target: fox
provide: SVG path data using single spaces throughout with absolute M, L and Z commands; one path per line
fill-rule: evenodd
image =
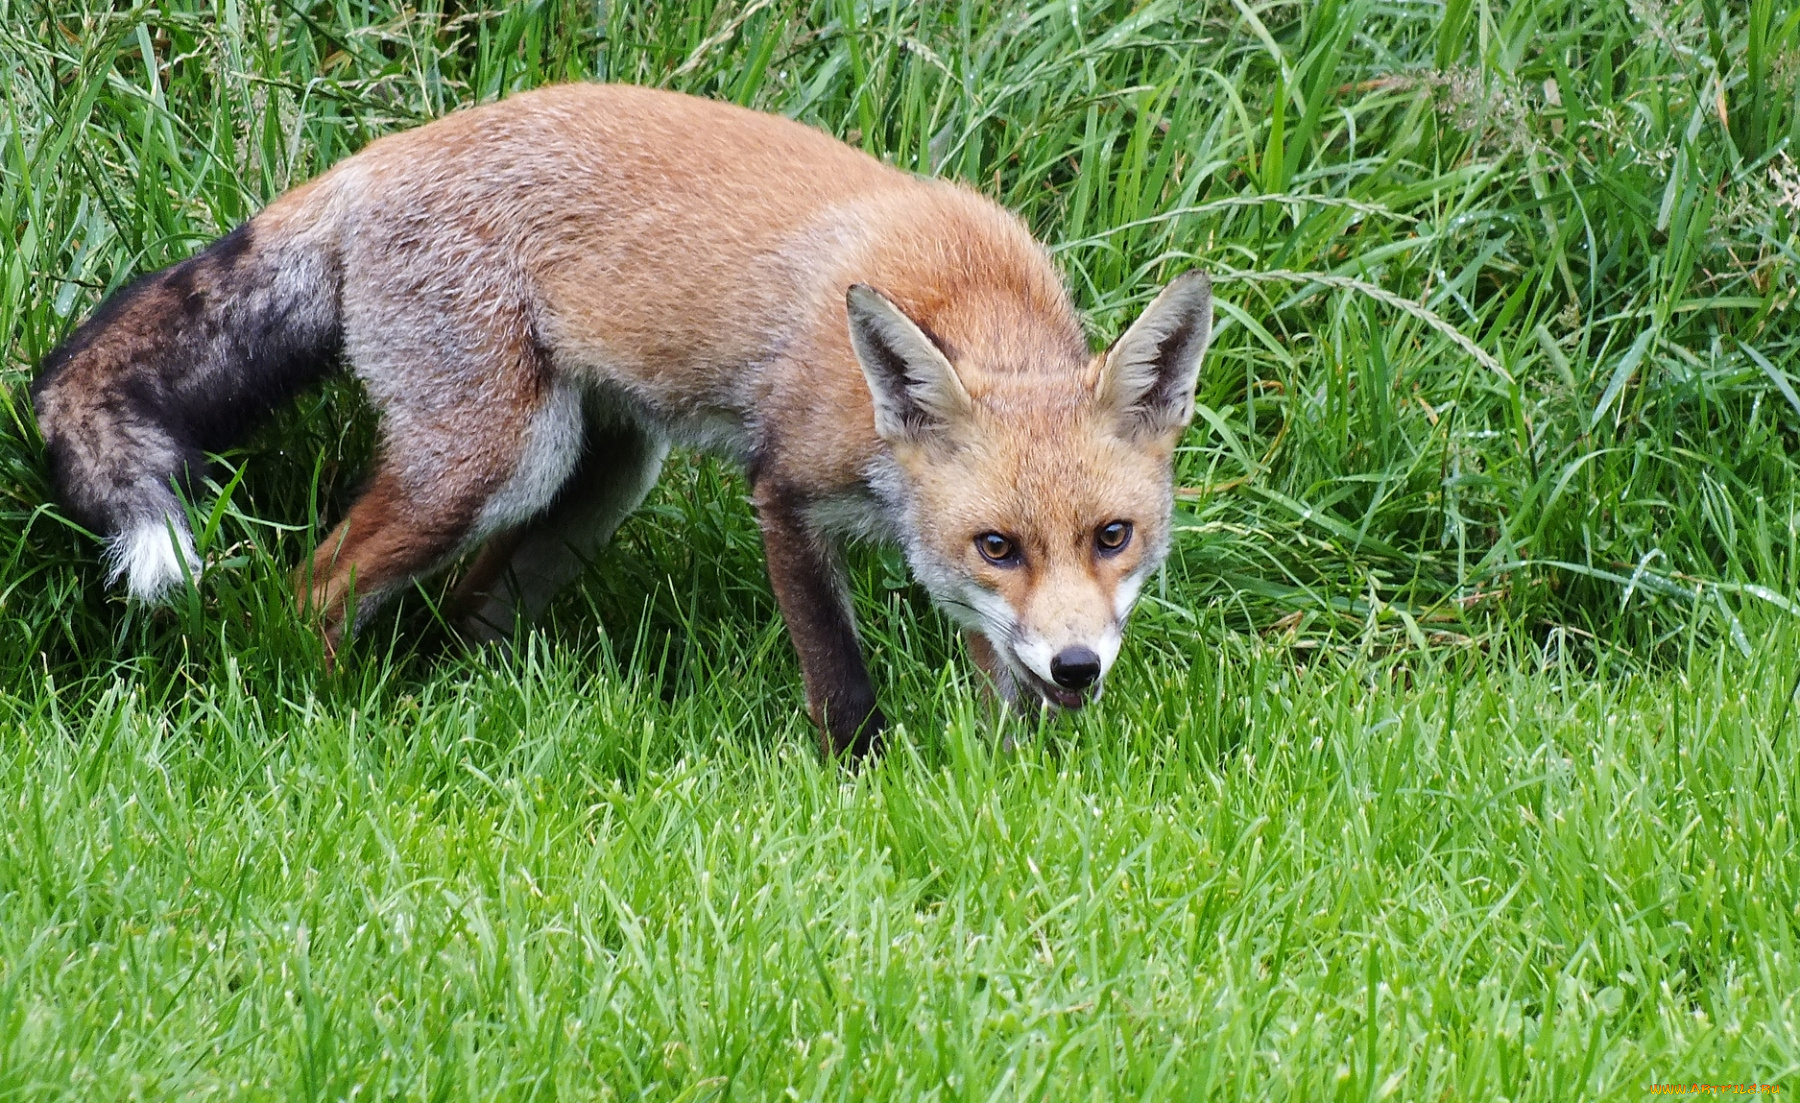
M 673 92 L 618 84 L 565 84 L 522 93 L 383 137 L 277 198 L 208 248 L 114 292 L 44 359 L 30 389 L 54 491 L 68 516 L 104 540 L 109 586 L 123 578 L 130 599 L 155 604 L 201 574 L 184 504 L 213 453 L 232 446 L 274 410 L 337 370 L 353 372 L 377 414 L 378 445 L 365 488 L 296 576 L 296 600 L 315 618 L 327 659 L 381 602 L 425 574 L 468 560 L 452 594 L 462 629 L 478 642 L 510 639 L 580 573 L 651 490 L 672 445 L 713 454 L 741 467 L 823 755 L 859 758 L 878 752 L 887 724 L 861 651 L 840 553 L 850 540 L 898 545 L 916 582 L 965 634 L 970 655 L 997 696 L 1024 709 L 1076 710 L 1098 698 L 1141 588 L 1170 553 L 1174 462 L 1214 323 L 1210 280 L 1196 269 L 1170 281 L 1111 346 L 1095 353 L 1054 259 L 1017 216 L 965 184 L 908 173 L 796 120 Z

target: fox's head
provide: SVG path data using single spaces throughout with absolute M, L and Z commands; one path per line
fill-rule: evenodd
M 1194 411 L 1193 390 L 1212 324 L 1210 281 L 1198 272 L 1171 282 L 1109 351 L 1088 358 L 1085 349 L 1041 353 L 1055 363 L 984 363 L 982 351 L 959 349 L 927 332 L 893 301 L 865 284 L 850 288 L 847 301 L 852 342 L 873 396 L 876 429 L 894 457 L 880 489 L 904 509 L 901 535 L 912 570 L 942 609 L 989 642 L 1008 698 L 1023 690 L 1064 708 L 1077 708 L 1095 696 L 1119 651 L 1126 620 L 1144 582 L 1165 559 L 1170 543 L 1173 449 Z

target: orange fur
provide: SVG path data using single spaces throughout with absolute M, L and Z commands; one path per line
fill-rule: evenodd
M 508 617 L 531 615 L 649 489 L 670 440 L 744 462 L 752 479 L 773 582 L 802 661 L 810 706 L 828 751 L 870 750 L 882 725 L 835 568 L 834 541 L 848 535 L 898 539 L 930 592 L 992 645 L 983 654 L 1002 685 L 1078 705 L 1045 665 L 1097 647 L 1103 674 L 1136 587 L 1167 551 L 1171 447 L 1192 409 L 1188 394 L 1211 321 L 1205 280 L 1174 284 L 1111 354 L 1094 358 L 1055 265 L 1016 217 L 962 185 L 907 175 L 798 122 L 703 100 L 630 86 L 569 85 L 526 93 L 385 138 L 272 203 L 243 230 L 78 332 L 35 392 L 47 439 L 73 440 L 61 484 L 77 499 L 87 473 L 128 462 L 127 436 L 100 416 L 129 395 L 158 319 L 183 311 L 158 339 L 156 367 L 198 409 L 208 388 L 178 379 L 185 348 L 216 378 L 229 378 L 227 333 L 244 318 L 283 339 L 258 370 L 279 373 L 332 337 L 382 415 L 382 452 L 369 490 L 314 558 L 304 598 L 320 611 L 328 643 L 348 628 L 350 592 L 371 603 L 473 544 L 495 537 L 463 588 L 492 636 Z M 179 515 L 155 490 L 159 466 L 131 502 L 89 494 L 102 525 L 133 526 L 133 592 L 165 591 L 173 561 L 154 547 L 155 526 Z M 169 456 L 195 454 L 164 402 L 126 410 Z M 1018 568 L 997 568 L 976 555 L 974 537 L 998 529 L 1018 538 Z M 1137 540 L 1117 555 L 1095 553 L 1095 530 L 1121 518 L 1136 524 Z M 203 299 L 180 300 L 180 289 L 205 286 Z M 307 321 L 268 330 L 270 318 Z

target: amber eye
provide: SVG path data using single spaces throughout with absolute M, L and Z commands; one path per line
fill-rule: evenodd
M 982 556 L 991 563 L 998 566 L 1015 566 L 1018 559 L 1016 545 L 1011 539 L 997 532 L 988 532 L 978 535 L 975 539 L 976 545 Z
M 1123 549 L 1131 539 L 1133 527 L 1130 521 L 1116 520 L 1100 527 L 1096 532 L 1096 544 L 1100 552 L 1107 555 L 1115 554 Z

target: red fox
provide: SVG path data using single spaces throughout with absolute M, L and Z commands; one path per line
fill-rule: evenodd
M 539 612 L 647 495 L 671 442 L 724 456 L 746 469 L 775 593 L 800 661 L 809 711 L 827 755 L 874 751 L 885 722 L 861 655 L 836 551 L 847 537 L 897 542 L 933 601 L 967 631 L 972 655 L 1004 699 L 1074 709 L 1097 696 L 1140 588 L 1170 548 L 1173 448 L 1193 413 L 1193 386 L 1213 326 L 1210 281 L 1198 271 L 1173 280 L 1108 351 L 1094 355 L 1055 265 L 1019 219 L 965 186 L 906 174 L 801 123 L 728 105 L 634 86 L 566 85 L 525 93 L 381 139 L 281 198 L 199 254 L 120 289 L 45 359 L 32 394 L 55 485 L 70 515 L 107 539 L 110 567 L 137 599 L 156 600 L 200 571 L 178 491 L 260 417 L 342 363 L 359 377 L 380 416 L 380 451 L 367 489 L 297 577 L 330 650 L 385 596 L 482 544 L 458 591 L 473 635 L 499 638 Z

